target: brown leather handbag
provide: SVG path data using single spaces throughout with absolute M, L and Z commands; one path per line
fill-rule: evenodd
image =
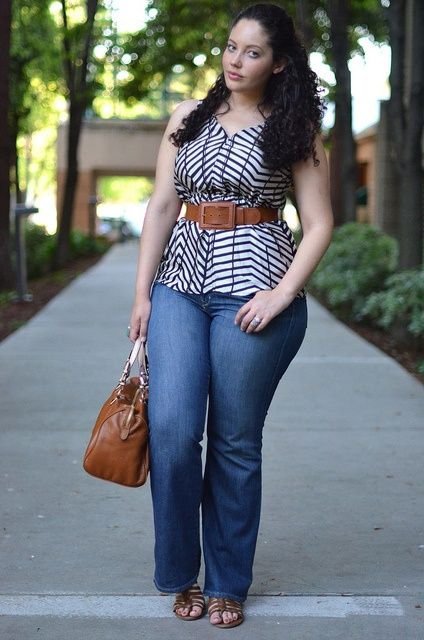
M 139 487 L 146 483 L 149 469 L 148 430 L 147 403 L 148 399 L 148 368 L 145 350 L 145 343 L 138 338 L 126 362 L 119 382 L 101 408 L 84 455 L 83 466 L 86 472 L 98 478 L 130 487 Z M 139 376 L 129 378 L 131 368 L 137 358 L 139 365 Z

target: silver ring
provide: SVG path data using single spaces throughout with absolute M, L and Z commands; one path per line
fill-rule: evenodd
M 255 316 L 251 322 L 251 324 L 255 324 L 253 325 L 258 326 L 262 321 L 259 317 Z

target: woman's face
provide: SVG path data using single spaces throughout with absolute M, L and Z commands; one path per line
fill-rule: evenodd
M 230 91 L 241 91 L 261 95 L 271 75 L 282 70 L 284 64 L 274 62 L 272 50 L 268 43 L 267 34 L 257 21 L 249 19 L 241 19 L 234 27 L 231 32 L 228 41 L 222 60 L 225 82 Z

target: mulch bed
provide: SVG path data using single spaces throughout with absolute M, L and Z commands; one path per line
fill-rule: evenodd
M 29 283 L 28 290 L 33 296 L 33 302 L 6 302 L 0 305 L 0 341 L 6 337 L 21 326 L 39 311 L 50 300 L 72 281 L 76 277 L 95 264 L 102 256 L 101 255 L 78 259 L 65 269 Z M 424 375 L 417 372 L 417 362 L 424 359 L 424 350 L 419 348 L 407 347 L 399 344 L 386 332 L 367 326 L 346 321 L 347 326 L 396 360 L 422 383 L 424 384 Z

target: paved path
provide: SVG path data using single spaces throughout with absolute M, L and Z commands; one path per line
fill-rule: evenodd
M 424 636 L 424 484 L 423 387 L 394 361 L 347 329 L 311 299 L 308 334 L 300 353 L 280 385 L 268 416 L 264 436 L 264 503 L 255 566 L 255 578 L 247 604 L 245 625 L 230 632 L 233 638 L 356 640 L 422 640 Z M 125 334 L 131 301 L 135 269 L 136 245 L 117 245 L 105 258 L 61 293 L 26 326 L 0 344 L 1 487 L 0 522 L 0 639 L 5 640 L 115 640 L 215 638 L 221 633 L 203 620 L 189 626 L 170 615 L 171 598 L 158 595 L 152 584 L 152 522 L 149 489 L 127 489 L 91 478 L 81 470 L 81 459 L 97 409 L 119 374 L 130 347 Z

